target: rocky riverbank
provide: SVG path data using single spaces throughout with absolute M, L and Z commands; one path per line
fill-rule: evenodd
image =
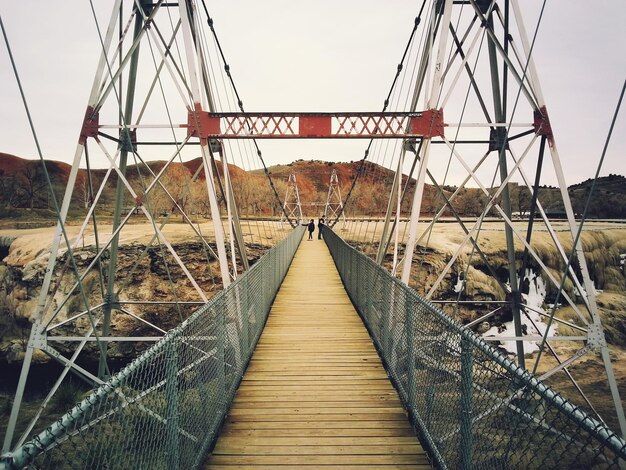
M 16 376 L 23 358 L 49 256 L 48 248 L 36 231 L 28 230 L 22 234 L 0 234 L 0 363 L 3 372 Z M 582 243 L 596 291 L 599 309 L 614 360 L 615 372 L 621 389 L 626 397 L 626 360 L 626 333 L 626 278 L 622 261 L 626 250 L 626 229 L 620 227 L 589 230 L 583 233 Z M 466 250 L 459 255 L 448 275 L 439 280 L 434 298 L 446 300 L 458 299 L 471 303 L 456 305 L 443 305 L 443 309 L 463 323 L 470 323 L 490 311 L 490 306 L 471 304 L 472 301 L 500 301 L 506 298 L 504 287 L 508 276 L 508 262 L 502 229 L 485 230 L 478 244 L 485 259 Z M 117 287 L 125 300 L 199 301 L 197 293 L 173 258 L 157 246 L 146 246 L 146 239 L 138 233 L 122 244 L 119 255 Z M 530 259 L 524 283 L 524 302 L 537 310 L 548 311 L 558 292 L 550 277 L 560 279 L 566 264 L 548 241 L 548 232 L 537 232 L 532 243 L 539 257 Z M 153 331 L 139 317 L 168 330 L 190 315 L 196 306 L 175 307 L 170 305 L 131 305 L 126 308 L 135 316 L 114 315 L 111 326 L 113 335 L 124 336 L 154 335 Z M 428 249 L 422 246 L 415 258 L 416 282 L 414 286 L 421 294 L 430 290 L 453 255 L 462 237 L 457 231 L 439 233 Z M 216 261 L 200 244 L 182 234 L 174 239 L 174 248 L 203 290 L 210 294 L 220 288 L 220 271 Z M 576 363 L 569 369 L 578 372 L 577 380 L 586 388 L 585 393 L 596 398 L 608 416 L 612 414 L 601 362 L 598 356 L 591 354 Z M 511 312 L 505 308 L 472 327 L 476 332 L 485 336 L 511 336 Z M 151 343 L 112 343 L 108 355 L 114 363 L 125 364 Z M 108 259 L 104 256 L 101 266 L 96 265 L 83 281 L 93 306 L 103 302 L 97 269 L 108 270 Z M 75 295 L 67 299 L 56 320 L 62 321 L 84 310 L 81 296 Z M 96 252 L 93 246 L 87 245 L 75 251 L 78 270 L 83 270 L 92 263 Z M 65 275 L 48 306 L 60 305 L 74 281 L 74 277 Z M 558 390 L 565 390 L 575 402 L 576 392 L 563 374 L 557 374 L 549 380 Z M 78 334 L 90 325 L 84 318 L 58 330 L 60 334 Z M 576 326 L 582 323 L 571 307 L 561 307 L 556 315 Z M 581 343 L 557 342 L 555 352 L 570 356 Z M 90 345 L 81 357 L 92 367 L 99 357 L 95 345 Z M 36 352 L 35 360 L 39 367 L 56 367 L 44 353 Z M 268 240 L 252 247 L 249 253 L 256 259 L 272 242 Z M 542 333 L 545 323 L 539 314 L 526 323 L 527 332 L 537 325 Z M 561 323 L 552 333 L 562 335 L 578 335 L 578 331 Z M 354 245 L 367 252 L 376 250 L 375 244 L 353 240 Z M 53 282 L 60 277 L 66 263 L 57 263 Z M 557 363 L 550 356 L 538 370 L 550 368 Z M 511 343 L 492 341 L 493 345 L 509 351 Z M 565 285 L 565 292 L 575 299 L 573 284 Z M 516 254 L 520 268 L 524 254 L 521 246 Z M 61 343 L 54 343 L 60 351 L 70 353 Z M 528 347 L 528 360 L 532 361 L 535 353 Z M 540 264 L 547 266 L 548 270 L 540 274 Z M 564 250 L 570 250 L 564 233 Z M 585 374 L 586 369 L 603 373 Z
M 165 247 L 147 245 L 134 241 L 119 248 L 116 288 L 119 292 L 118 298 L 134 303 L 123 306 L 129 314 L 118 313 L 112 316 L 111 334 L 117 336 L 152 336 L 161 334 L 139 319 L 145 320 L 166 331 L 176 326 L 197 308 L 197 304 L 177 306 L 156 304 L 144 305 L 136 303 L 145 301 L 164 302 L 176 301 L 195 303 L 202 301 L 196 289 Z M 35 319 L 42 284 L 49 260 L 49 251 L 29 238 L 11 237 L 0 237 L 0 247 L 4 255 L 0 264 L 0 364 L 14 364 L 22 361 L 32 323 Z M 204 293 L 209 297 L 221 287 L 221 276 L 219 266 L 211 251 L 199 242 L 180 242 L 172 245 L 175 251 Z M 49 318 L 53 309 L 63 305 L 53 323 L 61 322 L 85 310 L 83 299 L 79 293 L 67 297 L 77 279 L 71 273 L 74 267 L 63 254 L 56 267 L 52 282 L 54 296 L 47 299 L 44 318 Z M 79 272 L 94 264 L 82 281 L 92 307 L 103 304 L 102 288 L 98 271 L 108 271 L 108 257 L 103 255 L 101 263 L 93 263 L 96 253 L 95 246 L 76 249 L 74 259 Z M 125 362 L 134 357 L 149 344 L 146 343 L 112 343 L 108 351 L 112 360 Z M 57 334 L 70 335 L 81 334 L 89 325 L 89 319 L 84 317 L 59 328 Z M 254 245 L 249 248 L 249 260 L 253 263 L 268 247 L 261 245 Z M 98 352 L 93 344 L 86 347 L 82 360 L 97 361 Z M 49 357 L 38 351 L 34 359 L 38 363 L 51 361 Z M 67 354 L 72 350 L 55 341 L 55 347 Z

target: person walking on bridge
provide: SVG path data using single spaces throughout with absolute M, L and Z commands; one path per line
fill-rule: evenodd
M 310 219 L 310 221 L 308 225 L 308 229 L 309 235 L 308 240 L 312 240 L 313 239 L 312 235 L 315 230 L 315 224 L 313 219 Z
M 322 230 L 325 224 L 324 218 L 322 217 L 320 217 L 318 221 L 318 240 L 321 240 L 322 238 Z

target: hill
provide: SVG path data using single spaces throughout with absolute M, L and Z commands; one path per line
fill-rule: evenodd
M 340 192 L 344 200 L 358 174 L 359 182 L 353 190 L 347 209 L 349 214 L 358 215 L 383 216 L 395 172 L 371 162 L 333 162 L 297 160 L 289 164 L 272 166 L 268 169 L 280 198 L 285 197 L 289 175 L 296 174 L 300 198 L 304 207 L 316 212 L 315 205 L 326 203 L 332 170 L 337 172 Z M 52 209 L 48 188 L 42 166 L 38 160 L 27 160 L 10 154 L 0 153 L 0 208 Z M 263 170 L 246 171 L 234 165 L 228 165 L 238 206 L 242 215 L 256 216 L 277 214 L 280 210 Z M 202 176 L 193 184 L 192 177 L 203 163 L 200 157 L 183 163 L 172 163 L 162 180 L 180 207 L 196 206 L 192 210 L 201 214 L 208 211 L 206 196 L 201 195 L 205 183 Z M 626 219 L 626 177 L 619 175 L 610 175 L 596 180 L 587 217 Z M 97 189 L 108 171 L 103 169 L 92 170 L 90 179 L 85 169 L 78 172 L 72 206 L 74 211 L 84 209 L 89 203 L 89 185 Z M 153 161 L 143 165 L 129 165 L 125 176 L 137 194 L 142 194 L 153 178 L 165 165 L 165 161 Z M 480 214 L 486 198 L 478 189 L 466 188 L 459 192 L 452 205 L 460 216 L 474 216 Z M 61 200 L 67 184 L 71 168 L 67 163 L 49 160 L 46 165 L 57 199 Z M 558 187 L 540 187 L 539 199 L 546 211 L 553 216 L 563 216 L 563 205 Z M 578 215 L 582 214 L 591 189 L 594 183 L 592 179 L 568 187 L 574 210 Z M 523 216 L 528 213 L 531 200 L 527 190 L 511 182 L 510 187 L 513 211 Z M 422 211 L 426 216 L 437 212 L 444 204 L 435 187 L 426 184 Z M 117 176 L 114 172 L 109 178 L 100 200 L 101 211 L 112 211 Z M 170 212 L 174 205 L 158 187 L 153 193 L 152 203 L 155 213 Z M 403 213 L 408 213 L 416 181 L 411 180 L 402 207 Z M 455 191 L 456 187 L 445 187 L 444 194 L 448 197 Z M 221 162 L 216 161 L 217 172 L 222 173 Z M 402 186 L 406 186 L 407 179 L 404 175 Z
M 39 160 L 27 160 L 10 154 L 0 153 L 0 210 L 13 209 L 27 209 L 31 211 L 27 214 L 21 214 L 18 210 L 8 214 L 3 218 L 20 218 L 20 215 L 29 216 L 46 216 L 45 212 L 53 209 L 54 205 L 51 200 L 46 175 Z M 90 195 L 89 186 L 95 194 L 109 171 L 104 169 L 94 169 L 89 173 L 84 169 L 79 169 L 73 194 L 70 215 L 88 207 Z M 202 164 L 201 158 L 197 158 L 184 163 L 172 163 L 164 176 L 163 181 L 171 190 L 174 195 L 180 198 L 184 192 L 190 193 L 191 178 Z M 136 194 L 143 194 L 145 189 L 153 180 L 153 174 L 158 174 L 165 165 L 166 161 L 152 161 L 145 164 L 127 166 L 126 177 Z M 45 165 L 55 195 L 59 204 L 64 196 L 71 172 L 71 166 L 63 162 L 47 160 Z M 118 178 L 114 171 L 109 176 L 100 200 L 100 209 L 111 212 Z M 245 171 L 233 165 L 229 165 L 230 173 L 233 180 L 242 180 L 246 175 Z M 157 189 L 153 192 L 156 204 L 163 202 L 164 197 L 161 190 Z M 196 185 L 201 186 L 205 185 L 202 171 Z M 217 171 L 222 172 L 221 162 L 216 161 Z M 55 217 L 53 213 L 47 213 L 48 217 Z
M 626 195 L 626 177 L 620 175 L 610 174 L 609 176 L 603 177 L 598 177 L 595 181 L 595 190 L 602 191 L 606 193 L 617 193 Z M 572 185 L 568 188 L 572 191 L 590 191 L 594 183 L 594 179 L 589 179 L 580 183 Z
M 326 203 L 328 195 L 331 175 L 333 170 L 337 171 L 338 182 L 341 195 L 344 200 L 358 174 L 358 183 L 355 187 L 348 203 L 347 211 L 351 214 L 378 216 L 384 215 L 387 206 L 389 194 L 394 178 L 395 173 L 384 167 L 371 162 L 333 162 L 296 160 L 292 163 L 285 165 L 277 165 L 268 168 L 273 180 L 278 181 L 281 188 L 287 181 L 290 174 L 295 174 L 297 181 L 300 198 L 303 204 L 319 203 Z M 427 185 L 424 192 L 424 199 L 423 212 L 431 214 L 437 204 L 436 197 L 437 191 L 432 185 Z M 415 185 L 415 180 L 411 180 L 408 186 L 408 193 L 404 200 L 402 208 L 403 212 L 410 210 L 410 205 Z M 406 186 L 407 178 L 404 174 L 402 184 Z M 443 191 L 449 196 L 451 192 Z M 284 192 L 279 194 L 284 197 Z
M 591 179 L 570 186 L 568 190 L 574 210 L 577 215 L 582 215 L 585 210 L 590 193 L 592 195 L 586 214 L 587 218 L 598 219 L 626 219 L 626 177 L 619 175 L 612 174 L 608 176 L 598 177 L 595 181 Z M 557 211 L 562 210 L 563 208 L 557 188 L 542 188 L 545 198 L 552 202 L 547 207 Z

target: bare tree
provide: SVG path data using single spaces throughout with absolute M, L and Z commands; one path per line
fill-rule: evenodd
M 461 190 L 453 201 L 453 205 L 461 216 L 476 216 L 480 214 L 484 205 L 484 201 L 481 200 L 480 193 L 476 190 L 466 188 Z
M 7 208 L 14 207 L 18 204 L 19 196 L 18 186 L 18 182 L 15 176 L 6 174 L 4 170 L 0 170 L 0 202 Z
M 151 202 L 153 206 L 153 210 L 156 214 L 169 213 L 175 212 L 179 210 L 185 213 L 192 199 L 192 193 L 191 174 L 187 168 L 182 164 L 173 162 L 160 179 L 163 189 L 160 185 L 155 188 L 151 198 Z M 167 192 L 163 188 L 167 190 Z
M 81 170 L 77 175 L 75 187 L 75 197 L 80 204 L 81 208 L 88 209 L 91 204 L 91 197 L 89 185 L 89 180 L 88 175 L 86 170 Z
M 210 213 L 210 204 L 205 180 L 198 179 L 191 184 L 191 198 L 193 206 L 195 209 L 195 211 L 201 214 L 206 218 Z
M 20 186 L 20 190 L 29 208 L 33 209 L 36 203 L 41 202 L 46 194 L 46 182 L 43 171 L 39 162 L 33 161 L 28 161 L 24 166 L 24 167 L 18 175 Z

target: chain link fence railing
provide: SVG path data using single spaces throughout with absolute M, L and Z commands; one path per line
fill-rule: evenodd
M 617 435 L 511 361 L 472 332 L 431 304 L 362 253 L 355 250 L 329 229 L 325 229 L 324 235 L 347 291 L 369 330 L 390 375 L 424 444 L 439 467 L 455 469 L 596 469 L 626 468 L 626 442 Z
M 14 452 L 0 457 L 0 469 L 36 468 L 117 469 L 184 469 L 197 468 L 203 463 L 215 439 L 263 328 L 272 303 L 303 235 L 304 227 L 297 227 L 290 235 L 267 253 L 225 290 L 221 291 L 189 318 L 45 430 Z

